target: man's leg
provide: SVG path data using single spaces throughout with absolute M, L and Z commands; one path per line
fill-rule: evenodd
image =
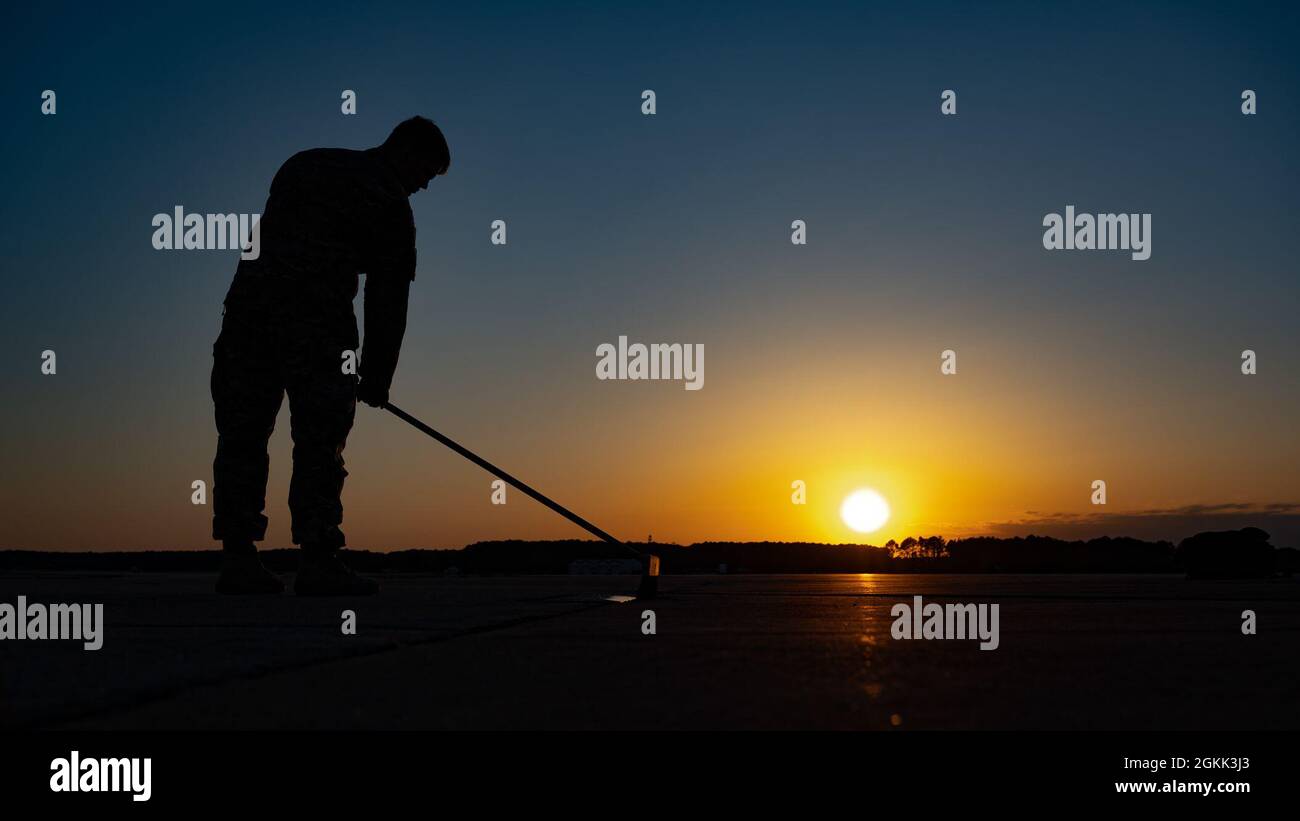
M 293 471 L 289 497 L 294 542 L 303 548 L 303 564 L 294 586 L 299 595 L 364 595 L 377 592 L 377 585 L 352 573 L 338 560 L 337 551 L 346 544 L 340 527 L 343 516 L 341 495 L 347 472 L 344 466 L 343 451 L 355 417 L 357 376 L 342 372 L 342 352 L 358 348 L 355 319 L 348 325 L 322 333 L 310 328 L 297 331 L 286 366 L 293 443 Z
M 214 462 L 213 508 L 213 538 L 222 541 L 225 554 L 217 591 L 233 593 L 277 593 L 283 590 L 282 584 L 256 560 L 254 543 L 264 538 L 267 522 L 264 512 L 269 463 L 267 447 L 283 397 L 279 364 L 267 339 L 270 330 L 262 325 L 238 321 L 228 316 L 215 346 L 211 385 L 218 436 L 217 452 Z

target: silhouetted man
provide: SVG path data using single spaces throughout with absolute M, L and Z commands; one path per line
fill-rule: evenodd
M 293 541 L 303 549 L 294 591 L 301 595 L 367 595 L 377 592 L 377 585 L 348 569 L 336 555 L 343 545 L 341 493 L 346 473 L 342 456 L 358 399 L 377 408 L 386 403 L 405 328 L 408 294 L 416 263 L 414 218 L 407 198 L 450 167 L 449 149 L 439 129 L 429 120 L 417 117 L 401 122 L 382 145 L 368 150 L 314 149 L 295 154 L 276 173 L 259 227 L 260 256 L 241 260 L 226 298 L 222 329 L 215 345 L 211 387 L 219 436 L 214 466 L 213 537 L 223 542 L 223 565 L 216 589 L 221 593 L 280 594 L 284 584 L 258 561 L 254 544 L 264 538 L 267 520 L 263 513 L 269 465 L 267 446 L 285 392 L 290 400 L 293 468 L 289 497 Z M 362 272 L 367 275 L 364 300 L 366 339 L 356 376 L 345 371 L 345 353 L 358 350 L 359 335 L 352 305 Z

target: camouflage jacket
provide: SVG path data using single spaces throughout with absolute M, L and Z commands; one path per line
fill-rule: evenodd
M 408 288 L 414 277 L 416 258 L 414 221 L 408 198 L 395 171 L 376 150 L 312 149 L 293 155 L 276 173 L 260 223 L 260 255 L 255 259 L 242 259 L 225 300 L 226 309 L 260 321 L 284 323 L 310 334 L 314 328 L 325 334 L 353 324 L 352 304 L 357 293 L 360 273 L 367 273 L 365 305 L 366 343 L 361 365 L 361 376 L 389 385 L 405 328 Z

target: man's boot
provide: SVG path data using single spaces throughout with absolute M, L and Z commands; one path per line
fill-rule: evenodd
M 294 592 L 300 596 L 367 596 L 376 594 L 380 588 L 375 581 L 358 575 L 344 564 L 338 556 L 336 550 L 315 548 L 304 544 L 300 567 L 294 583 Z
M 249 542 L 226 542 L 223 548 L 221 572 L 216 585 L 216 592 L 221 594 L 242 595 L 278 595 L 284 591 L 284 584 L 280 579 L 264 567 L 258 558 L 253 543 Z

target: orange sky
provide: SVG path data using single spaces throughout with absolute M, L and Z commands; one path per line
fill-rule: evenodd
M 594 340 L 556 378 L 536 373 L 516 379 L 487 367 L 492 352 L 462 357 L 447 384 L 473 384 L 475 391 L 441 397 L 412 383 L 447 360 L 408 347 L 394 389 L 393 400 L 620 538 L 685 542 L 715 539 L 877 542 L 917 535 L 959 536 L 990 532 L 992 524 L 1039 514 L 1104 512 L 1090 505 L 1092 479 L 1108 481 L 1108 513 L 1226 502 L 1266 503 L 1293 500 L 1300 452 L 1296 437 L 1278 438 L 1296 410 L 1294 397 L 1273 382 L 1225 373 L 1207 374 L 1159 352 L 1147 364 L 1168 374 L 1148 401 L 1128 401 L 1141 368 L 1125 359 L 1119 380 L 1100 361 L 1066 371 L 1050 340 L 1031 358 L 1009 347 L 954 344 L 940 332 L 925 330 L 903 344 L 882 332 L 880 347 L 832 348 L 815 338 L 780 349 L 706 342 L 706 388 L 693 393 L 672 382 L 601 382 L 594 380 Z M 207 547 L 208 508 L 190 505 L 190 481 L 209 478 L 213 436 L 204 397 L 179 395 L 133 412 L 110 403 L 80 425 L 36 405 L 26 410 L 35 437 L 6 444 L 11 459 L 34 466 L 18 482 L 12 471 L 5 484 L 13 513 L 5 546 L 62 549 Z M 479 539 L 583 536 L 573 525 L 512 490 L 504 507 L 490 504 L 490 476 L 388 414 L 363 406 L 349 444 L 344 528 L 353 547 L 379 549 L 458 546 Z M 286 407 L 273 440 L 268 546 L 289 544 L 286 503 L 289 456 Z M 874 487 L 889 500 L 894 515 L 881 531 L 860 537 L 839 521 L 842 498 L 857 487 Z M 959 351 L 957 375 L 940 376 L 937 352 L 951 345 Z M 807 505 L 791 504 L 792 481 L 807 482 Z M 753 332 L 736 331 L 732 344 Z

